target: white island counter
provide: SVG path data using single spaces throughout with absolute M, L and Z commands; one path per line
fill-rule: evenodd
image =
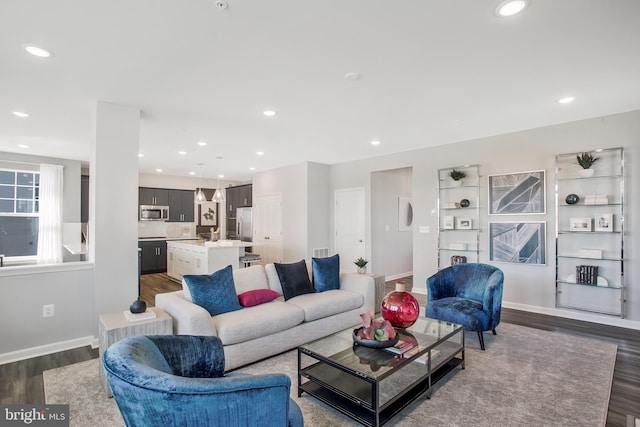
M 167 241 L 167 274 L 175 280 L 182 281 L 183 275 L 192 274 L 209 274 L 221 269 L 229 265 L 234 269 L 239 268 L 239 260 L 240 256 L 244 255 L 245 247 L 252 247 L 252 242 L 247 242 L 236 240 L 232 240 L 213 242 L 206 242 L 202 240 L 179 240 L 175 241 Z

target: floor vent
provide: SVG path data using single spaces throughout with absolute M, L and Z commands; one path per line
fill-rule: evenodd
M 321 258 L 328 257 L 329 249 L 327 248 L 314 248 L 313 251 L 313 257 L 316 258 Z

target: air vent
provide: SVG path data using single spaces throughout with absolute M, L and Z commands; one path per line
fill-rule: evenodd
M 313 251 L 313 257 L 316 258 L 321 258 L 328 257 L 329 249 L 327 248 L 314 248 Z

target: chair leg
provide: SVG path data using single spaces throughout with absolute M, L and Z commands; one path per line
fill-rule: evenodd
M 481 348 L 484 352 L 485 348 L 483 334 L 483 332 L 482 331 L 478 331 L 478 335 L 480 343 Z
M 493 329 L 492 330 L 493 335 L 497 335 L 496 331 L 497 330 Z

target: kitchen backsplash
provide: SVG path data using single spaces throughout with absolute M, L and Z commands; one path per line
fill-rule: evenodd
M 155 237 L 196 237 L 196 227 L 195 223 L 175 222 L 149 221 L 138 221 L 138 238 Z

